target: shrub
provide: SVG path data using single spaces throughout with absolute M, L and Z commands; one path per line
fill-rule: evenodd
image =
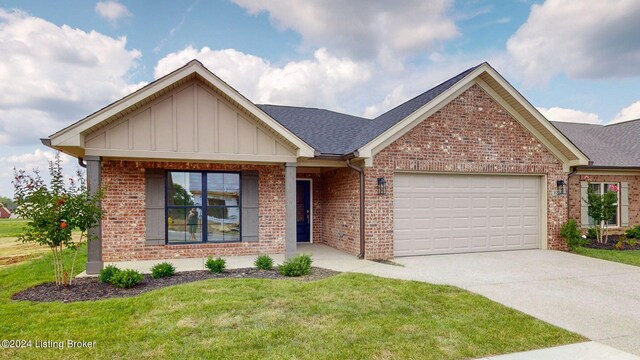
M 302 254 L 287 260 L 279 266 L 279 271 L 282 275 L 290 277 L 296 277 L 306 275 L 311 272 L 311 268 L 312 260 L 310 255 Z
M 111 284 L 121 288 L 130 288 L 136 285 L 144 279 L 143 275 L 139 272 L 135 270 L 131 269 L 125 269 L 127 270 L 122 270 L 115 273 L 112 277 L 110 281 Z
M 205 265 L 212 273 L 221 273 L 225 271 L 226 267 L 226 261 L 223 259 L 219 257 L 215 259 L 209 257 L 206 262 Z
M 628 238 L 625 236 L 621 236 L 618 240 L 614 245 L 614 249 L 619 250 L 623 250 L 628 247 L 634 247 L 638 244 L 638 240 L 634 238 Z
M 78 252 L 82 245 L 94 238 L 87 231 L 97 224 L 102 216 L 100 201 L 102 197 L 102 190 L 95 188 L 96 192 L 89 191 L 88 186 L 83 173 L 78 170 L 76 176 L 68 178 L 63 172 L 60 154 L 56 153 L 54 159 L 49 162 L 49 185 L 47 185 L 37 169 L 31 175 L 23 170 L 14 169 L 14 177 L 15 205 L 14 214 L 23 219 L 29 219 L 18 239 L 24 242 L 29 242 L 47 246 L 52 251 L 54 276 L 56 285 L 65 286 L 72 283 L 76 270 L 75 266 Z M 73 231 L 79 231 L 79 238 L 72 238 Z M 72 251 L 63 251 L 68 248 Z
M 261 255 L 256 258 L 254 265 L 260 270 L 272 270 L 273 268 L 273 260 L 270 256 L 266 255 Z
M 640 225 L 633 227 L 626 230 L 625 232 L 625 236 L 630 239 L 640 239 Z
M 587 235 L 586 233 L 588 239 L 592 239 L 593 240 L 597 239 L 597 230 L 593 227 L 589 228 L 588 227 L 587 233 Z
M 561 227 L 560 232 L 560 236 L 566 240 L 569 250 L 574 251 L 578 248 L 586 245 L 587 241 L 583 238 L 579 227 L 577 223 L 574 219 L 571 219 Z
M 109 265 L 100 271 L 98 278 L 100 282 L 105 283 L 111 283 L 111 279 L 115 276 L 114 275 L 121 271 L 117 266 L 113 265 Z
M 170 263 L 166 262 L 161 262 L 163 263 L 154 264 L 152 268 L 151 269 L 153 279 L 157 279 L 174 275 L 175 271 L 175 267 Z

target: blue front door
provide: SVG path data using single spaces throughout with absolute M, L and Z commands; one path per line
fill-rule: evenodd
M 311 238 L 310 233 L 311 235 L 311 214 L 310 181 L 304 180 L 297 180 L 296 197 L 296 211 L 297 233 L 297 242 L 310 242 Z

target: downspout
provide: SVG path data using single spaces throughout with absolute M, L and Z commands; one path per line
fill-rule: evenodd
M 78 163 L 81 167 L 86 169 L 87 165 L 84 161 L 85 160 L 81 157 L 78 158 Z
M 579 169 L 575 168 L 567 175 L 567 183 L 566 188 L 567 186 L 567 221 L 570 217 L 570 179 L 578 170 Z
M 359 197 L 360 207 L 359 205 L 360 217 L 359 223 L 360 225 L 360 229 L 359 233 L 360 237 L 360 252 L 357 258 L 364 259 L 365 255 L 365 216 L 364 204 L 365 196 L 365 179 L 364 170 L 360 167 L 356 166 L 351 163 L 351 159 L 347 159 L 346 162 L 347 166 L 353 170 L 359 173 L 360 180 L 359 183 Z

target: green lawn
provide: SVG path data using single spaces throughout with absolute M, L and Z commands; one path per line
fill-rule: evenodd
M 575 253 L 582 255 L 601 259 L 611 261 L 627 264 L 631 265 L 640 266 L 640 250 L 628 250 L 624 251 L 599 249 L 585 248 L 584 247 L 576 250 Z
M 375 358 L 462 359 L 520 351 L 583 341 L 582 337 L 553 326 L 479 296 L 454 287 L 387 279 L 365 275 L 347 273 L 316 282 L 246 279 L 208 280 L 161 289 L 135 297 L 76 303 L 34 303 L 13 301 L 8 298 L 14 292 L 50 279 L 50 258 L 47 254 L 44 258 L 0 270 L 0 333 L 3 339 L 75 340 L 96 341 L 95 349 L 0 349 L 0 358 L 16 357 L 49 359 L 54 358 L 197 358 L 270 359 L 293 358 L 314 359 Z
M 27 224 L 28 220 L 8 219 L 0 219 L 0 237 L 15 237 L 19 236 L 22 232 L 23 227 Z

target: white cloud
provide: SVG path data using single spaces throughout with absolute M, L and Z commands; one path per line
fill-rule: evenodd
M 276 66 L 262 58 L 232 49 L 212 50 L 206 47 L 199 50 L 192 47 L 188 47 L 182 50 L 168 55 L 159 61 L 153 74 L 157 78 L 183 65 L 191 59 L 198 59 L 213 72 L 240 92 L 256 103 L 269 103 L 305 106 L 319 106 L 340 109 L 345 96 L 371 78 L 371 66 L 366 63 L 330 56 L 325 49 L 316 50 L 312 59 L 288 62 L 282 66 Z
M 398 105 L 406 101 L 410 98 L 410 95 L 406 93 L 405 86 L 403 85 L 398 85 L 387 95 L 381 103 L 372 105 L 366 107 L 363 115 L 364 117 L 373 118 Z
M 637 101 L 622 109 L 618 112 L 614 118 L 610 123 L 612 124 L 626 121 L 631 120 L 640 119 L 640 101 Z
M 268 12 L 272 21 L 282 29 L 291 29 L 301 34 L 306 45 L 316 48 L 326 48 L 332 53 L 357 59 L 376 58 L 397 68 L 396 59 L 400 59 L 404 56 L 432 50 L 445 41 L 458 36 L 459 32 L 450 13 L 453 3 L 449 0 L 439 0 L 431 1 L 415 0 L 396 2 L 364 0 L 337 1 L 327 0 L 321 1 L 271 0 L 232 0 L 252 14 Z
M 12 182 L 14 177 L 14 173 L 13 169 L 24 170 L 31 175 L 34 169 L 38 169 L 42 178 L 47 182 L 51 179 L 48 172 L 49 162 L 55 158 L 55 152 L 47 150 L 35 149 L 33 152 L 24 153 L 15 155 L 4 156 L 0 156 L 0 168 L 4 169 L 0 174 L 0 195 L 4 196 L 13 197 L 13 187 Z M 75 175 L 77 167 L 75 159 L 65 154 L 61 154 L 62 166 L 65 179 Z
M 570 78 L 600 78 L 636 76 L 640 75 L 640 35 L 640 24 L 637 20 L 640 16 L 640 2 L 633 0 L 606 1 L 596 0 L 566 1 L 562 0 L 548 0 L 541 4 L 534 4 L 527 21 L 507 42 L 507 49 L 527 81 L 531 83 L 544 83 L 556 75 L 563 73 Z
M 132 16 L 131 12 L 127 8 L 126 6 L 116 1 L 98 1 L 95 6 L 95 10 L 99 15 L 105 19 L 109 20 L 111 22 L 115 22 L 120 19 L 126 17 Z
M 594 113 L 585 112 L 573 109 L 564 108 L 558 107 L 553 107 L 549 108 L 537 107 L 537 108 L 547 119 L 551 121 L 564 122 L 583 123 L 590 124 L 601 124 L 601 120 L 600 120 L 598 115 Z
M 144 84 L 130 84 L 129 73 L 137 66 L 137 61 L 141 55 L 139 51 L 126 49 L 126 37 L 112 38 L 94 31 L 87 32 L 64 25 L 58 26 L 47 21 L 21 12 L 0 9 L 0 61 L 0 145 L 22 145 L 39 143 L 39 138 L 47 136 L 53 132 L 119 98 L 135 88 Z

